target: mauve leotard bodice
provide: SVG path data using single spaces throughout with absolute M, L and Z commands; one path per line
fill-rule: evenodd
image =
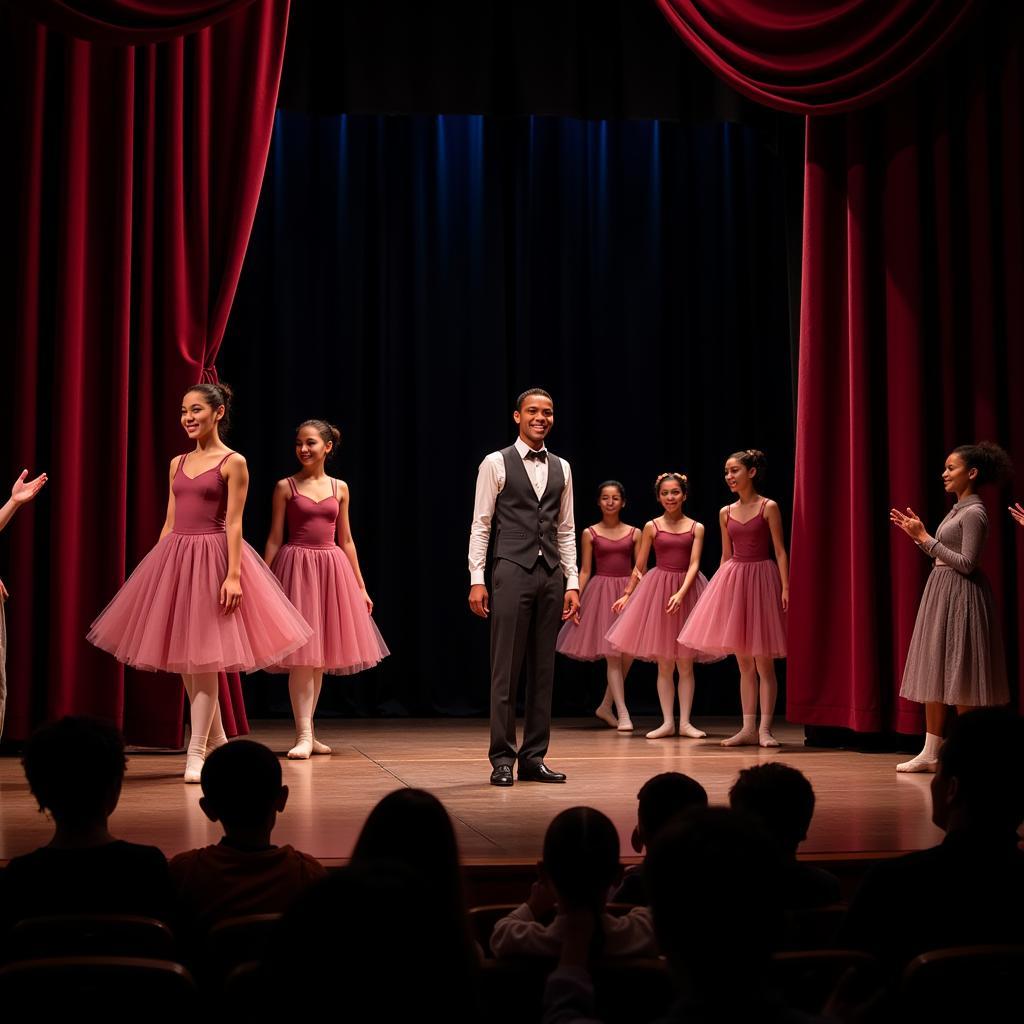
M 689 567 L 694 536 L 694 523 L 685 533 L 674 533 L 662 530 L 655 524 L 656 532 L 653 543 L 656 559 L 656 567 L 667 570 L 685 572 Z
M 764 515 L 765 499 L 756 515 L 746 522 L 741 522 L 733 518 L 730 510 L 727 521 L 727 528 L 732 546 L 732 557 L 739 562 L 750 562 L 770 560 L 772 548 L 770 530 Z
M 301 547 L 320 548 L 334 546 L 335 525 L 341 508 L 335 493 L 318 502 L 299 493 L 292 479 L 287 478 L 293 495 L 286 505 L 286 518 L 288 529 L 288 543 Z
M 633 529 L 625 536 L 617 540 L 613 540 L 600 536 L 591 527 L 590 531 L 596 567 L 595 576 L 616 577 L 627 577 L 631 575 L 634 563 L 633 539 L 634 533 Z
M 217 465 L 193 478 L 187 477 L 183 468 L 188 454 L 180 458 L 171 486 L 175 501 L 173 532 L 179 534 L 197 534 L 223 532 L 225 528 L 227 497 L 227 485 L 220 472 L 222 465 L 232 453 L 228 453 Z

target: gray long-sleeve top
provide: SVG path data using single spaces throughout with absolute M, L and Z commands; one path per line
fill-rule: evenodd
M 919 545 L 924 552 L 936 560 L 936 564 L 945 565 L 964 575 L 970 575 L 976 569 L 987 534 L 988 524 L 987 511 L 981 498 L 974 493 L 955 503 L 940 524 L 934 537 Z

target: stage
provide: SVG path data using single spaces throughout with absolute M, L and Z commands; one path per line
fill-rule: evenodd
M 816 816 L 801 854 L 822 860 L 857 860 L 934 845 L 942 834 L 930 821 L 929 775 L 897 775 L 893 766 L 907 755 L 862 753 L 804 747 L 802 727 L 779 723 L 780 749 L 722 748 L 717 742 L 736 729 L 732 719 L 708 719 L 696 723 L 709 732 L 708 740 L 645 740 L 642 730 L 626 736 L 586 719 L 557 719 L 554 724 L 548 762 L 569 776 L 567 785 L 524 783 L 505 790 L 488 785 L 488 722 L 483 719 L 327 720 L 318 724 L 318 736 L 334 748 L 333 756 L 293 762 L 282 757 L 294 738 L 289 720 L 256 722 L 251 736 L 279 752 L 290 799 L 273 836 L 279 844 L 289 843 L 331 864 L 345 862 L 367 813 L 381 797 L 401 786 L 419 787 L 434 793 L 452 814 L 464 862 L 475 867 L 530 865 L 538 859 L 545 827 L 556 812 L 579 803 L 598 807 L 616 823 L 626 861 L 632 853 L 629 840 L 635 821 L 637 791 L 646 779 L 664 770 L 688 773 L 704 785 L 713 804 L 726 804 L 728 790 L 740 769 L 770 760 L 784 760 L 808 774 L 817 794 Z M 168 856 L 219 840 L 220 832 L 199 810 L 200 787 L 182 784 L 183 753 L 130 752 L 123 794 L 110 826 L 119 839 L 158 845 Z M 47 842 L 52 830 L 30 796 L 18 757 L 0 758 L 0 862 Z M 638 722 L 645 729 L 655 726 L 654 720 Z

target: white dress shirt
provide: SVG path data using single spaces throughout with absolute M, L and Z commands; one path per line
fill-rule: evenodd
M 472 585 L 484 584 L 487 551 L 496 500 L 505 483 L 505 464 L 501 452 L 497 451 L 486 456 L 479 467 L 469 545 L 469 567 Z M 561 494 L 557 540 L 562 570 L 566 579 L 566 590 L 578 590 L 578 581 L 571 473 L 568 461 L 559 458 L 565 483 Z M 547 487 L 548 469 L 547 460 L 527 459 L 527 455 L 531 450 L 520 437 L 513 446 L 523 460 L 525 470 L 539 499 Z

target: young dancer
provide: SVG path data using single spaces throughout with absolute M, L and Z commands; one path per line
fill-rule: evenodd
M 1003 649 L 990 585 L 978 566 L 989 523 L 984 503 L 975 492 L 977 485 L 1004 480 L 1011 474 L 1011 462 L 1005 450 L 990 442 L 959 446 L 947 457 L 942 475 L 945 491 L 958 499 L 931 537 L 918 516 L 908 507 L 905 513 L 893 508 L 889 520 L 905 532 L 934 563 L 921 599 L 909 648 L 900 693 L 902 697 L 925 704 L 926 735 L 924 748 L 918 756 L 897 765 L 898 772 L 936 772 L 946 717 L 946 705 L 957 705 L 961 713 L 971 707 L 1009 703 L 1009 693 Z
M 227 384 L 199 383 L 184 395 L 180 421 L 195 449 L 170 461 L 170 490 L 165 522 L 158 541 L 92 625 L 87 640 L 135 668 L 180 673 L 190 702 L 191 729 L 184 778 L 187 783 L 198 783 L 206 752 L 226 742 L 218 699 L 218 674 L 222 671 L 250 671 L 272 665 L 308 640 L 313 631 L 283 594 L 277 581 L 242 536 L 242 517 L 248 486 L 248 471 L 244 457 L 227 448 L 220 437 L 228 422 L 231 392 Z
M 314 738 L 313 719 L 324 674 L 353 674 L 376 664 L 390 653 L 371 617 L 373 606 L 363 581 L 349 523 L 350 494 L 346 482 L 328 477 L 324 466 L 340 442 L 339 429 L 321 419 L 303 421 L 296 432 L 295 451 L 302 470 L 278 482 L 274 491 L 272 523 L 263 555 L 289 598 L 313 628 L 312 638 L 268 671 L 288 672 L 290 697 L 296 728 L 296 744 L 287 752 L 290 759 L 306 759 L 312 754 L 330 754 L 332 749 Z M 286 519 L 289 540 L 282 544 Z
M 621 522 L 620 515 L 625 503 L 623 484 L 610 479 L 599 486 L 598 505 L 602 514 L 601 522 L 588 527 L 582 534 L 582 559 L 579 577 L 581 601 L 578 613 L 563 625 L 556 644 L 556 651 L 574 659 L 592 661 L 604 658 L 607 665 L 607 687 L 603 698 L 595 713 L 598 718 L 619 731 L 632 731 L 633 727 L 624 699 L 624 679 L 632 662 L 632 657 L 622 655 L 608 644 L 605 635 L 616 619 L 612 607 L 627 585 L 639 552 L 640 530 Z
M 663 515 L 645 524 L 635 569 L 622 595 L 612 608 L 620 616 L 605 636 L 608 643 L 623 654 L 658 663 L 657 689 L 663 715 L 663 724 L 645 735 L 649 740 L 675 735 L 674 707 L 676 692 L 672 674 L 678 669 L 678 695 L 680 710 L 679 735 L 691 738 L 701 738 L 707 735 L 689 723 L 695 686 L 693 660 L 715 660 L 677 642 L 677 634 L 708 584 L 699 568 L 704 536 L 704 526 L 685 515 L 684 506 L 688 491 L 687 476 L 676 473 L 662 473 L 655 482 L 655 493 L 664 510 Z M 652 545 L 656 556 L 656 566 L 649 572 L 645 572 Z
M 725 483 L 739 500 L 719 510 L 722 544 L 721 564 L 701 601 L 679 634 L 679 642 L 706 653 L 735 654 L 740 671 L 740 693 L 744 725 L 738 733 L 722 742 L 723 746 L 752 745 L 775 747 L 779 745 L 770 732 L 778 689 L 773 660 L 786 656 L 785 612 L 788 607 L 788 561 L 783 539 L 781 515 L 776 503 L 759 495 L 757 488 L 764 476 L 766 461 L 762 451 L 750 449 L 732 454 L 725 462 Z M 761 721 L 757 725 L 757 710 L 760 697 Z

